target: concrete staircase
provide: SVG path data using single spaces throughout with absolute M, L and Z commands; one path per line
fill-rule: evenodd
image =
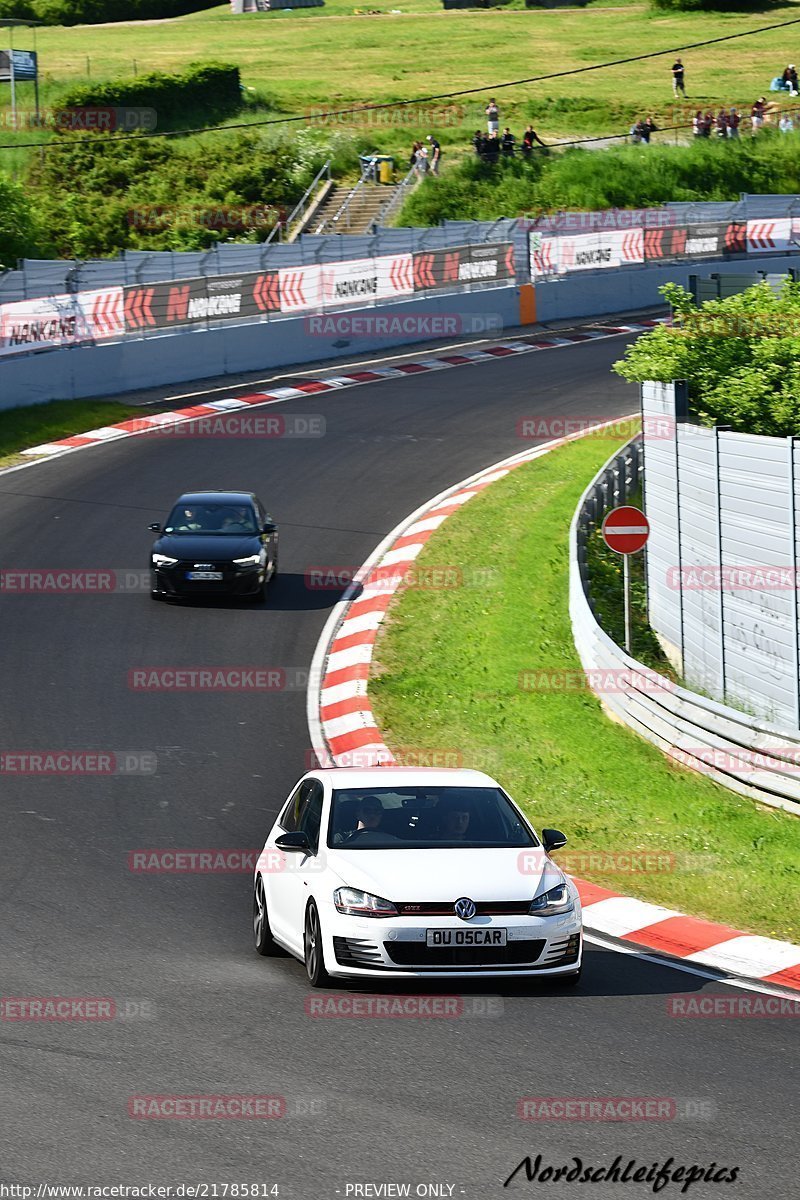
M 333 187 L 315 215 L 312 223 L 307 227 L 306 232 L 314 234 L 340 233 L 345 234 L 364 234 L 370 231 L 371 225 L 383 208 L 397 191 L 399 185 L 384 185 L 366 182 L 349 189 L 338 184 Z

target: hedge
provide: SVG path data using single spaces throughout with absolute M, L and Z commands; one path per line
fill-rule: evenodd
M 0 19 L 12 19 L 35 20 L 47 25 L 65 26 L 123 21 L 168 19 L 217 6 L 219 0 L 0 0 Z
M 178 125 L 195 126 L 218 121 L 237 112 L 242 103 L 239 67 L 228 64 L 208 62 L 192 64 L 181 74 L 153 73 L 118 80 L 80 85 L 71 89 L 62 99 L 63 109 L 126 107 L 155 109 L 158 129 Z

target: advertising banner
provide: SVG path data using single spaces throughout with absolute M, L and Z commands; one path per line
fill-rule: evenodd
M 786 217 L 747 221 L 746 235 L 747 239 L 747 250 L 751 253 L 761 253 L 792 249 L 796 248 L 793 238 L 793 219 Z
M 122 288 L 116 287 L 70 295 L 64 294 L 16 302 L 0 306 L 0 354 L 5 355 L 43 348 L 53 348 L 120 337 L 124 333 Z
M 514 253 L 513 244 L 509 242 L 497 243 L 482 243 L 427 252 L 415 252 L 413 256 L 414 288 L 416 292 L 468 283 L 501 281 L 515 278 Z
M 581 270 L 592 270 L 615 267 L 644 262 L 644 232 L 642 228 L 625 230 L 612 230 L 569 237 L 558 237 L 558 270 L 562 273 Z

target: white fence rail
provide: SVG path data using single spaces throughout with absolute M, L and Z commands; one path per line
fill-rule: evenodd
M 784 730 L 685 689 L 653 671 L 625 653 L 600 626 L 592 610 L 585 549 L 588 533 L 602 518 L 603 508 L 623 501 L 638 484 L 640 453 L 633 443 L 607 463 L 585 491 L 574 515 L 570 532 L 570 614 L 576 647 L 590 686 L 615 717 L 661 749 L 677 763 L 700 772 L 731 789 L 773 807 L 800 815 L 800 729 Z

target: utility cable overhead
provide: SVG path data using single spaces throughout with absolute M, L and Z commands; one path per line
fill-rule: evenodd
M 668 55 L 790 27 L 800 23 L 800 17 L 758 28 L 628 57 L 512 81 L 485 85 L 417 98 L 371 104 L 307 114 L 270 118 L 254 121 L 176 130 L 103 135 L 98 134 L 80 144 L 92 148 L 112 142 L 197 135 L 209 132 L 218 132 L 282 125 L 300 122 L 307 123 L 328 118 L 428 103 L 480 93 L 492 93 L 506 88 L 515 87 L 557 79 Z M 39 142 L 0 144 L 0 150 L 31 148 L 47 151 L 60 146 L 58 140 L 45 143 Z

